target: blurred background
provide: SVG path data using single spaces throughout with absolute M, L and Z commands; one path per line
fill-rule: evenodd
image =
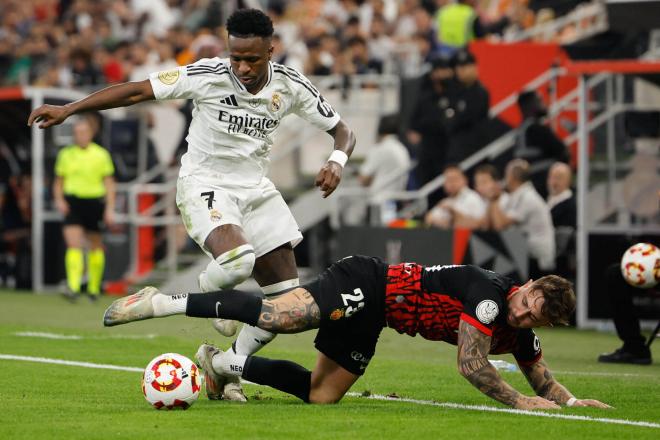
M 576 282 L 578 301 L 576 323 L 581 327 L 602 327 L 612 310 L 603 296 L 605 267 L 618 260 L 630 244 L 642 241 L 660 244 L 660 20 L 660 1 L 581 0 L 244 0 L 2 0 L 0 10 L 0 287 L 27 291 L 61 292 L 64 285 L 64 251 L 62 220 L 51 193 L 57 151 L 73 142 L 73 120 L 43 132 L 26 124 L 30 111 L 43 103 L 64 104 L 113 83 L 146 79 L 148 74 L 208 57 L 227 56 L 224 21 L 236 8 L 253 7 L 266 11 L 275 24 L 273 60 L 305 73 L 357 134 L 357 144 L 337 192 L 323 200 L 312 181 L 332 148 L 331 138 L 293 116 L 282 122 L 271 156 L 271 177 L 291 207 L 306 239 L 295 249 L 304 282 L 337 258 L 356 253 L 380 256 L 389 262 L 414 261 L 425 264 L 476 264 L 508 275 L 520 282 L 546 272 L 558 273 Z M 192 109 L 190 101 L 152 103 L 98 113 L 94 118 L 94 139 L 111 153 L 117 182 L 116 224 L 102 233 L 106 250 L 105 294 L 123 295 L 145 284 L 158 284 L 165 290 L 196 290 L 196 277 L 208 260 L 186 234 L 174 203 L 175 183 Z M 520 179 L 520 163 L 544 206 L 531 210 L 548 214 L 553 223 L 540 226 L 528 217 L 503 228 L 492 216 L 492 205 L 511 205 L 514 193 L 528 178 Z M 636 301 L 646 318 L 659 316 L 660 297 L 646 294 Z

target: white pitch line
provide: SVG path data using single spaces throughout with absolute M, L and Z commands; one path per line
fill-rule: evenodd
M 603 418 L 568 414 L 560 414 L 549 412 L 544 412 L 506 408 L 491 407 L 484 405 L 470 405 L 447 402 L 440 402 L 405 398 L 391 397 L 374 394 L 365 397 L 361 393 L 349 392 L 347 396 L 365 398 L 376 400 L 407 403 L 429 406 L 435 406 L 444 408 L 470 410 L 479 411 L 509 413 L 519 415 L 526 415 L 538 417 L 546 417 L 572 420 L 589 421 L 611 424 L 616 424 L 647 427 L 654 428 L 660 428 L 660 424 L 651 422 L 637 421 L 622 419 Z
M 100 364 L 85 362 L 72 361 L 48 358 L 27 356 L 23 356 L 7 354 L 0 354 L 0 359 L 8 360 L 12 360 L 33 362 L 53 364 L 82 367 L 89 368 L 104 369 L 125 371 L 138 372 L 142 373 L 145 368 L 130 367 L 107 364 Z
M 582 372 L 578 371 L 557 371 L 553 370 L 552 373 L 556 375 L 570 375 L 593 376 L 616 377 L 638 377 L 656 379 L 660 378 L 658 375 L 647 374 L 631 373 L 600 372 L 592 372 L 586 371 Z
M 622 419 L 602 418 L 576 415 L 513 409 L 493 407 L 482 405 L 470 405 L 447 402 L 441 402 L 404 398 L 397 398 L 374 394 L 366 397 L 359 393 L 349 392 L 348 396 L 395 402 L 408 403 L 454 409 L 506 413 L 539 417 L 557 418 L 561 419 L 596 422 L 610 424 L 615 424 L 655 428 L 660 428 L 660 424 L 651 422 L 637 421 Z M 135 372 L 144 372 L 143 368 L 91 363 L 39 357 L 13 355 L 0 353 L 0 359 L 54 364 L 89 368 L 104 369 Z
M 12 333 L 12 335 L 22 337 L 30 337 L 63 340 L 74 340 L 93 339 L 97 340 L 118 339 L 152 339 L 158 336 L 154 334 L 138 335 L 124 335 L 92 336 L 82 336 L 73 334 L 69 335 L 56 333 L 27 331 L 25 332 L 18 332 Z

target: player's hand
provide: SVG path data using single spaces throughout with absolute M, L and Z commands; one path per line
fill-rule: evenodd
M 115 224 L 114 210 L 106 208 L 104 212 L 104 222 L 107 227 L 110 228 Z
M 613 408 L 613 407 L 597 400 L 591 399 L 578 399 L 573 403 L 572 407 L 592 407 L 605 409 L 609 409 Z
M 331 161 L 327 161 L 316 176 L 315 184 L 323 193 L 323 198 L 328 197 L 336 189 L 340 182 L 343 168 L 337 162 Z
M 69 213 L 69 204 L 63 199 L 57 199 L 55 202 L 56 207 L 59 212 L 65 216 Z
M 535 396 L 531 397 L 527 396 L 520 396 L 513 408 L 526 410 L 549 409 L 561 409 L 561 407 L 556 403 L 539 396 Z
M 43 105 L 32 111 L 28 120 L 28 126 L 32 126 L 35 122 L 39 124 L 38 127 L 42 129 L 62 123 L 69 115 L 68 110 L 66 106 Z

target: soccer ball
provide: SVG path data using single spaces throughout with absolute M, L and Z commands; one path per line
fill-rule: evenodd
M 631 286 L 642 288 L 649 288 L 654 286 L 660 282 L 660 249 L 652 244 L 646 243 L 637 243 L 626 250 L 621 260 L 621 270 L 624 278 Z
M 176 353 L 165 353 L 154 358 L 145 369 L 142 382 L 142 391 L 147 401 L 156 409 L 187 409 L 197 400 L 201 386 L 201 379 L 198 368 L 189 358 Z

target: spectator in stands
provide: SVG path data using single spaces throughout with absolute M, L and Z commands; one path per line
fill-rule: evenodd
M 613 313 L 613 319 L 617 335 L 623 342 L 623 346 L 613 352 L 599 355 L 598 361 L 605 363 L 625 363 L 641 365 L 650 365 L 652 361 L 650 348 L 646 343 L 640 329 L 640 321 L 633 304 L 633 296 L 641 294 L 641 290 L 631 286 L 624 279 L 620 267 L 620 263 L 616 262 L 609 266 L 605 272 L 606 280 L 606 291 Z
M 481 197 L 485 205 L 489 206 L 492 201 L 497 200 L 501 207 L 505 206 L 508 201 L 509 195 L 503 189 L 500 181 L 501 176 L 496 167 L 490 164 L 482 164 L 475 169 L 474 176 L 474 189 Z M 485 230 L 492 229 L 487 211 L 482 218 L 477 220 L 473 225 L 473 229 L 480 229 Z
M 454 73 L 450 61 L 444 58 L 438 58 L 433 61 L 432 68 L 427 77 L 423 79 L 419 97 L 410 124 L 410 128 L 407 134 L 407 139 L 417 150 L 417 156 L 418 164 L 416 170 L 417 183 L 421 187 L 439 175 L 446 165 L 446 150 L 448 146 L 448 140 L 446 126 L 446 120 L 454 114 L 451 105 L 451 97 L 456 87 L 454 80 Z M 438 199 L 430 200 L 433 205 Z
M 319 76 L 331 74 L 334 62 L 334 58 L 327 52 L 323 50 L 320 39 L 315 39 L 307 42 L 308 50 L 308 56 L 305 65 L 304 72 L 309 75 Z
M 489 220 L 492 228 L 499 231 L 515 225 L 519 226 L 526 236 L 530 254 L 530 265 L 529 276 L 534 279 L 554 269 L 555 261 L 555 240 L 554 229 L 548 207 L 529 180 L 529 164 L 521 159 L 515 159 L 507 164 L 505 175 L 506 188 L 510 196 L 507 204 L 501 205 L 497 199 L 491 201 L 489 208 Z
M 406 187 L 411 162 L 408 150 L 401 142 L 398 137 L 400 122 L 397 114 L 381 116 L 378 126 L 377 142 L 368 152 L 358 172 L 358 179 L 361 185 L 370 188 L 375 194 L 389 191 L 403 191 Z M 396 216 L 396 202 L 388 201 L 382 207 L 381 222 L 385 224 Z
M 410 164 L 410 157 L 408 151 L 398 138 L 398 132 L 400 124 L 398 115 L 394 114 L 381 117 L 378 125 L 377 142 L 368 152 L 359 170 L 358 179 L 362 186 L 373 188 L 378 191 L 396 191 L 405 190 Z
M 98 67 L 93 64 L 91 54 L 89 51 L 81 47 L 72 50 L 70 55 L 71 71 L 73 82 L 72 86 L 96 86 L 104 84 L 103 75 L 99 70 Z
M 518 105 L 524 121 L 519 128 L 519 133 L 516 146 L 513 151 L 514 157 L 524 159 L 530 163 L 530 178 L 538 193 L 543 197 L 547 197 L 547 186 L 548 170 L 554 162 L 559 161 L 569 163 L 569 153 L 565 145 L 551 129 L 543 123 L 543 118 L 547 115 L 547 111 L 539 94 L 534 91 L 528 91 L 520 94 L 518 98 Z
M 458 163 L 477 151 L 485 142 L 484 135 L 486 131 L 485 127 L 488 122 L 489 100 L 489 94 L 478 78 L 478 69 L 475 57 L 469 51 L 459 51 L 454 58 L 456 75 L 459 85 L 457 92 L 451 103 L 452 111 L 447 113 L 447 130 L 450 138 L 450 142 L 447 154 L 447 162 Z
M 451 55 L 460 50 L 465 48 L 472 40 L 483 37 L 491 33 L 501 33 L 504 28 L 509 24 L 509 20 L 507 16 L 503 16 L 498 20 L 488 24 L 483 23 L 481 19 L 474 9 L 475 0 L 457 0 L 454 2 L 448 2 L 439 8 L 435 17 L 437 42 L 439 50 L 442 55 Z
M 487 206 L 477 192 L 469 188 L 467 178 L 461 169 L 457 166 L 453 165 L 449 165 L 444 170 L 443 175 L 445 179 L 443 187 L 447 197 L 443 199 L 426 214 L 425 219 L 425 225 L 436 227 L 443 229 L 456 228 L 474 228 L 476 222 L 483 218 L 486 213 Z
M 576 208 L 576 199 L 571 188 L 572 170 L 568 164 L 561 162 L 555 162 L 550 168 L 547 181 L 548 195 L 547 202 L 555 230 L 555 237 L 557 250 L 556 255 L 556 264 L 555 273 L 570 279 L 574 279 L 576 266 L 575 254 Z
M 368 48 L 367 43 L 365 38 L 361 36 L 355 36 L 348 40 L 343 53 L 342 73 L 347 74 L 371 74 L 382 73 L 383 69 L 383 62 L 371 57 Z
M 65 216 L 63 232 L 67 248 L 65 256 L 65 265 L 68 290 L 64 296 L 73 301 L 77 299 L 81 292 L 81 285 L 85 266 L 83 252 L 85 240 L 89 243 L 86 266 L 88 273 L 87 292 L 91 300 L 96 300 L 100 294 L 105 262 L 101 230 L 104 223 L 109 226 L 113 225 L 115 193 L 114 167 L 108 151 L 92 141 L 94 134 L 93 124 L 89 118 L 81 118 L 74 123 L 74 144 L 63 148 L 58 154 L 55 167 L 56 176 L 53 187 L 54 199 L 58 210 Z
M 0 164 L 0 177 L 0 281 L 8 286 L 21 289 L 29 289 L 31 285 L 31 265 L 30 261 L 31 249 L 30 237 L 32 214 L 31 210 L 32 192 L 32 180 L 27 170 L 16 169 L 17 174 L 10 175 L 11 168 L 3 166 L 9 164 L 4 161 L 12 159 L 4 156 L 4 151 L 0 151 L 0 158 L 4 160 Z

